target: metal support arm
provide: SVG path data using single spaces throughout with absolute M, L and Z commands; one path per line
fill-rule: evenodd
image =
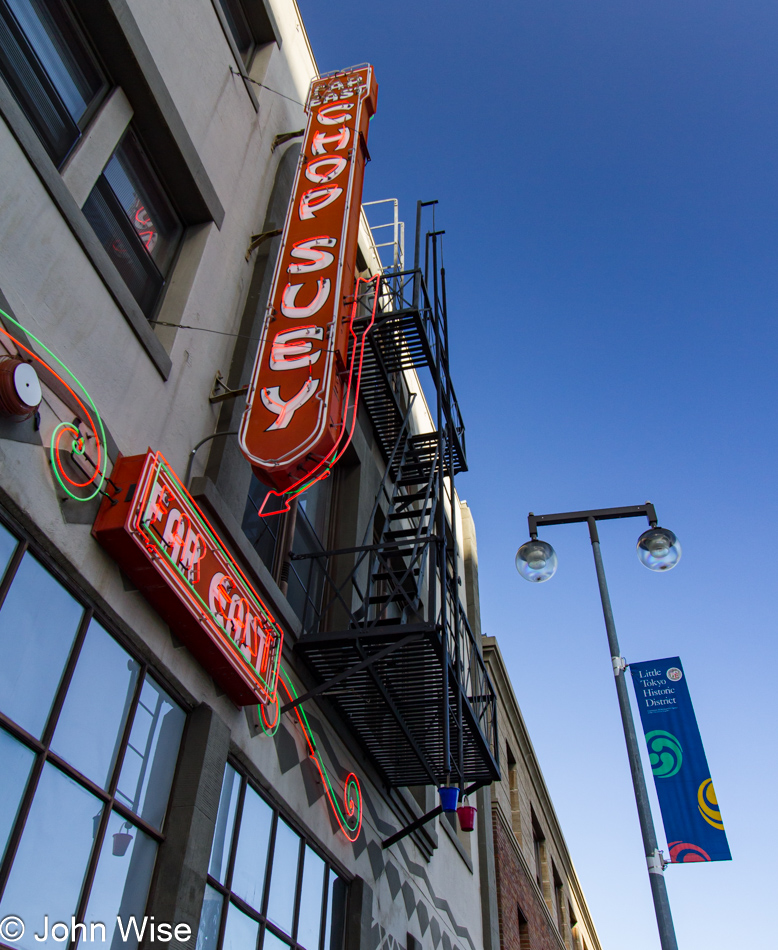
M 441 804 L 434 809 L 414 821 L 382 842 L 382 849 L 386 849 L 398 841 L 409 835 L 442 813 L 443 810 Z M 465 789 L 463 796 L 464 797 L 473 793 L 485 785 L 490 784 L 487 782 L 477 782 Z

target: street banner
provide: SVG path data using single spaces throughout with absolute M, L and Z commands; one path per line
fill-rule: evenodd
M 681 661 L 678 656 L 640 663 L 631 663 L 630 667 L 669 849 L 671 863 L 684 863 L 731 860 L 727 839 Z

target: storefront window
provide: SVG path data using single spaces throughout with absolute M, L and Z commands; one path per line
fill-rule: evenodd
M 0 598 L 0 917 L 11 914 L 31 923 L 14 945 L 22 950 L 56 947 L 66 939 L 44 922 L 101 921 L 106 925 L 105 944 L 135 950 L 137 939 L 122 940 L 115 919 L 143 916 L 185 720 L 185 712 L 150 676 L 144 664 L 134 658 L 93 618 L 91 609 L 79 601 L 35 557 L 0 527 L 0 560 L 6 563 Z
M 230 764 L 226 766 L 196 950 L 342 950 L 346 899 L 346 882 L 258 793 Z

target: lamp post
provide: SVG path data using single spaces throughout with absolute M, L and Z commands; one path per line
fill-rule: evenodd
M 637 547 L 639 559 L 648 568 L 655 571 L 665 571 L 675 566 L 680 558 L 680 546 L 673 532 L 657 526 L 657 516 L 653 505 L 648 502 L 640 506 L 562 513 L 537 516 L 530 512 L 528 518 L 530 540 L 521 546 L 516 556 L 516 566 L 523 578 L 535 582 L 544 582 L 552 577 L 557 567 L 556 555 L 551 545 L 538 539 L 538 526 L 586 522 L 589 528 L 618 699 L 647 865 L 662 950 L 678 950 L 664 876 L 664 863 L 658 848 L 625 677 L 626 664 L 621 655 L 603 566 L 596 521 L 646 516 L 650 528 L 639 537 Z

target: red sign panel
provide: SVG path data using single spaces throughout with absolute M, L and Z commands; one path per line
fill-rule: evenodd
M 219 539 L 205 517 L 162 456 L 149 450 L 148 454 L 118 459 L 111 478 L 120 488 L 120 495 L 114 503 L 104 498 L 93 528 L 93 535 L 111 555 L 170 626 L 172 630 L 238 706 L 274 702 L 283 638 L 282 630 Z
M 313 81 L 307 102 L 308 121 L 252 378 L 240 431 L 240 445 L 259 479 L 282 492 L 298 484 L 332 455 L 338 445 L 346 422 L 349 337 L 356 285 L 356 256 L 369 119 L 375 113 L 377 89 L 371 66 L 363 66 Z

